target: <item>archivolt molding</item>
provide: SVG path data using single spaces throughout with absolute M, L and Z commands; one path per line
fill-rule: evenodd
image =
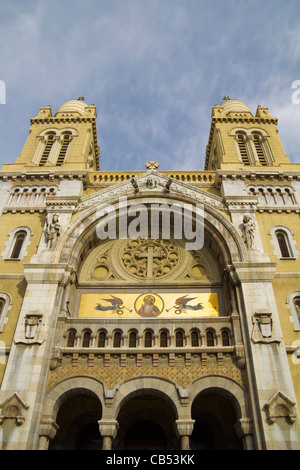
M 249 415 L 249 410 L 247 409 L 247 405 L 248 401 L 246 397 L 246 392 L 244 388 L 239 384 L 230 378 L 224 376 L 210 375 L 209 376 L 201 377 L 195 381 L 193 383 L 190 388 L 190 405 L 192 406 L 193 402 L 199 394 L 210 389 L 215 390 L 223 395 L 228 399 L 229 399 L 234 406 L 237 414 L 237 418 L 240 419 L 247 418 Z
M 103 406 L 105 402 L 105 385 L 97 379 L 86 376 L 73 376 L 62 381 L 54 385 L 49 391 L 45 401 L 43 412 L 43 420 L 50 417 L 55 420 L 59 409 L 67 398 L 73 395 L 81 393 L 83 394 L 88 393 L 94 394 L 99 400 L 99 406 Z
M 107 199 L 100 205 L 93 201 L 93 205 L 82 212 L 74 221 L 62 236 L 55 250 L 53 262 L 68 262 L 76 266 L 80 255 L 85 245 L 95 236 L 96 224 L 98 223 L 100 211 L 109 205 L 114 205 L 118 208 L 118 195 L 115 194 L 111 199 Z M 226 252 L 225 259 L 235 261 L 247 261 L 248 257 L 246 248 L 242 240 L 241 236 L 233 225 L 230 220 L 208 202 L 203 202 L 204 212 L 205 227 L 209 230 L 224 253 Z M 170 194 L 163 197 L 161 193 L 151 192 L 151 203 L 173 205 L 171 204 L 182 203 L 195 204 L 195 200 L 191 198 Z M 132 195 L 127 198 L 128 205 L 141 203 L 146 205 L 149 204 L 149 195 L 144 194 L 137 196 Z M 120 213 L 116 212 L 109 217 L 115 217 Z
M 176 180 L 154 170 L 152 170 L 126 181 L 116 184 L 111 187 L 92 194 L 83 198 L 77 208 L 78 213 L 79 212 L 89 207 L 96 205 L 117 196 L 123 196 L 124 194 L 145 195 L 151 196 L 154 193 L 166 196 L 170 193 L 178 198 L 185 197 L 192 199 L 194 204 L 202 204 L 207 203 L 220 210 L 226 212 L 226 208 L 221 197 L 215 195 L 194 187 L 187 183 Z
M 150 391 L 164 397 L 172 406 L 176 412 L 177 418 L 180 416 L 180 410 L 182 406 L 182 402 L 181 398 L 182 392 L 175 383 L 170 380 L 163 378 L 151 376 L 145 377 L 136 377 L 125 381 L 118 386 L 113 408 L 116 418 L 123 405 L 136 394 L 140 394 L 142 392 Z

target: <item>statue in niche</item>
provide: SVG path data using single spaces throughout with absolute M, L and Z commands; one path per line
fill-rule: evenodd
M 56 213 L 52 216 L 52 220 L 51 223 L 47 217 L 46 224 L 46 232 L 47 244 L 47 248 L 50 249 L 54 248 L 56 242 L 60 235 L 61 231 L 61 226 L 59 223 L 59 217 Z
M 245 215 L 243 218 L 242 227 L 242 234 L 245 245 L 246 243 L 247 248 L 253 248 L 255 224 L 253 220 L 249 215 Z

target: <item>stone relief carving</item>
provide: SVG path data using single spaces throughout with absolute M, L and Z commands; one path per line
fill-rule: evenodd
M 289 424 L 293 424 L 297 417 L 294 410 L 295 403 L 278 390 L 273 397 L 265 404 L 263 408 L 266 413 L 268 422 L 272 424 L 280 418 L 285 418 Z
M 38 327 L 42 320 L 42 314 L 27 314 L 25 318 L 25 338 L 31 340 L 35 338 L 37 333 Z
M 83 198 L 74 211 L 81 211 L 87 208 L 104 202 L 113 197 L 123 196 L 130 193 L 133 187 L 135 192 L 141 193 L 150 189 L 155 189 L 161 193 L 172 192 L 178 195 L 186 196 L 192 198 L 194 202 L 199 204 L 204 203 L 223 211 L 228 211 L 228 210 L 222 198 L 213 194 L 191 186 L 187 183 L 178 181 L 160 174 L 154 170 L 151 170 L 145 174 L 114 185 L 110 188 L 106 188 Z
M 21 397 L 20 397 L 16 391 L 0 404 L 1 411 L 0 420 L 0 426 L 6 421 L 4 420 L 10 419 L 15 420 L 16 425 L 21 426 L 24 422 L 26 418 L 22 415 L 23 411 L 28 409 L 29 407 Z
M 42 344 L 46 338 L 45 333 L 41 330 L 41 326 L 43 317 L 42 313 L 38 311 L 33 311 L 28 313 L 24 316 L 23 329 L 16 332 L 15 339 L 16 344 L 22 343 L 23 344 Z
M 256 312 L 253 317 L 253 325 L 254 323 L 252 334 L 252 341 L 256 343 L 263 343 L 280 342 L 280 339 L 276 333 L 273 323 L 272 317 L 272 313 L 262 310 Z
M 179 258 L 179 248 L 168 240 L 145 240 L 137 239 L 128 241 L 121 257 L 124 267 L 128 269 L 130 273 L 140 278 L 159 278 L 167 274 L 177 265 Z

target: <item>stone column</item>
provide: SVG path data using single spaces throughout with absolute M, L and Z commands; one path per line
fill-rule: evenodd
M 106 419 L 100 419 L 102 420 L 98 421 L 100 433 L 103 439 L 103 450 L 111 450 L 112 448 L 113 439 L 116 437 L 119 425 L 118 421 L 111 419 L 112 420 Z
M 243 449 L 246 450 L 254 450 L 253 437 L 253 430 L 252 421 L 248 419 L 240 419 L 234 426 L 237 436 L 242 439 L 243 443 Z
M 22 406 L 17 405 L 22 411 L 23 426 L 16 425 L 12 432 L 7 431 L 7 425 L 5 421 L 0 432 L 0 445 L 7 450 L 37 450 L 39 443 L 39 434 L 42 415 L 42 404 L 44 400 L 52 356 L 53 341 L 59 309 L 58 301 L 61 297 L 61 284 L 65 284 L 66 266 L 61 264 L 56 265 L 28 263 L 24 265 L 24 272 L 27 283 L 27 289 L 24 297 L 17 324 L 1 387 L 0 402 L 11 400 L 15 397 Z
M 177 429 L 178 433 L 180 437 L 180 450 L 190 450 L 190 446 L 189 437 L 192 433 L 195 420 L 178 420 L 176 421 Z
M 55 421 L 50 418 L 48 419 L 44 419 L 41 421 L 40 436 L 39 445 L 39 449 L 37 450 L 47 450 L 49 446 L 49 442 L 54 438 L 59 428 L 59 427 Z
M 235 272 L 240 283 L 237 288 L 239 308 L 241 315 L 241 325 L 243 333 L 246 357 L 252 357 L 247 362 L 247 370 L 250 393 L 250 399 L 252 403 L 254 436 L 256 440 L 257 449 L 278 450 L 300 450 L 300 424 L 296 398 L 285 346 L 272 283 L 276 268 L 276 263 L 252 261 L 248 262 L 238 262 L 234 264 Z M 277 405 L 282 412 L 273 417 Z

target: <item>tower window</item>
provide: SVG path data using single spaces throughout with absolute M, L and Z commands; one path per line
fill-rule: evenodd
M 25 231 L 20 231 L 16 233 L 15 238 L 14 244 L 11 253 L 10 259 L 19 259 L 20 253 L 25 239 L 27 234 Z
M 61 166 L 64 162 L 66 154 L 71 138 L 70 134 L 64 134 L 63 138 L 63 142 L 61 148 L 57 161 L 56 166 Z
M 54 142 L 54 134 L 49 134 L 47 138 L 47 140 L 45 148 L 40 161 L 39 166 L 43 166 L 45 165 L 47 161 L 51 150 Z
M 237 141 L 239 148 L 240 153 L 242 161 L 244 165 L 250 165 L 249 158 L 247 152 L 246 146 L 245 137 L 243 134 L 239 133 L 237 135 Z
M 275 233 L 276 235 L 282 258 L 291 258 L 291 251 L 289 247 L 289 243 L 285 232 L 281 230 L 277 230 Z
M 260 137 L 258 134 L 254 134 L 253 137 L 253 142 L 256 150 L 257 156 L 261 165 L 267 165 L 266 159 L 265 157 L 261 143 Z

